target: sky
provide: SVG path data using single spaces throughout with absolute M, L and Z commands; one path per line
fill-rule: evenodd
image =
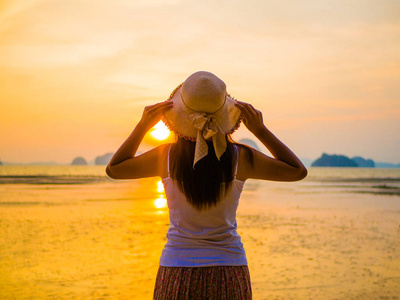
M 385 0 L 301 0 L 296 1 L 242 0 L 148 0 L 144 1 L 124 0 L 0 0 L 0 161 L 26 163 L 40 161 L 69 163 L 79 155 L 89 161 L 100 155 L 116 151 L 138 122 L 145 106 L 166 100 L 173 89 L 191 74 L 200 70 L 212 72 L 226 82 L 229 93 L 240 101 L 249 102 L 263 113 L 265 125 L 301 158 L 317 159 L 323 153 L 357 156 L 395 163 L 400 161 L 400 2 Z M 234 136 L 236 140 L 253 137 L 243 124 Z M 146 137 L 140 150 L 145 151 L 160 143 Z

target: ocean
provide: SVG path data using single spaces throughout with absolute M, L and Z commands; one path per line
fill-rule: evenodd
M 159 258 L 164 244 L 169 223 L 165 195 L 159 178 L 117 181 L 106 177 L 105 166 L 0 166 L 0 299 L 151 299 Z M 400 169 L 326 168 L 310 168 L 308 177 L 304 181 L 289 183 L 248 180 L 245 185 L 237 214 L 238 228 L 247 253 L 252 279 L 254 299 L 375 299 L 381 297 L 398 297 L 400 290 Z

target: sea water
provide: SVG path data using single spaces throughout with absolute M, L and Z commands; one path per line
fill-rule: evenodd
M 107 177 L 104 166 L 0 166 L 0 299 L 150 299 L 160 254 L 166 239 L 165 235 L 169 225 L 167 205 L 160 178 L 115 181 Z M 308 177 L 302 181 L 289 183 L 248 180 L 245 184 L 238 211 L 239 232 L 243 237 L 251 271 L 255 299 L 274 298 L 299 298 L 299 294 L 307 298 L 329 299 L 329 295 L 337 295 L 333 298 L 358 297 L 356 284 L 364 284 L 360 289 L 378 287 L 396 296 L 397 289 L 390 289 L 391 278 L 400 278 L 393 270 L 399 251 L 396 220 L 400 211 L 400 169 L 324 168 L 310 168 Z M 364 274 L 366 266 L 375 266 L 380 279 Z M 332 285 L 316 287 L 314 277 L 331 281 Z M 386 260 L 374 265 L 369 257 L 381 257 Z M 390 277 L 386 283 L 379 284 L 385 274 Z M 376 252 L 368 254 L 371 249 Z
M 400 169 L 362 168 L 315 168 L 309 168 L 309 173 L 306 179 L 295 184 L 294 186 L 299 188 L 303 187 L 320 185 L 326 187 L 340 187 L 344 188 L 349 187 L 348 191 L 352 191 L 351 187 L 361 187 L 372 192 L 396 195 L 400 186 Z M 77 184 L 118 182 L 108 178 L 105 172 L 105 166 L 53 166 L 7 165 L 5 166 L 0 166 L 0 184 Z M 257 181 L 261 186 L 263 181 Z M 254 182 L 250 180 L 247 182 Z

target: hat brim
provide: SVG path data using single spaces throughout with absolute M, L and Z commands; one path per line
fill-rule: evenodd
M 174 132 L 179 136 L 191 140 L 196 140 L 198 130 L 192 125 L 188 117 L 191 114 L 196 112 L 187 107 L 182 100 L 180 90 L 183 85 L 179 85 L 172 93 L 170 97 L 167 101 L 173 101 L 173 107 L 165 112 L 162 119 L 168 128 Z M 215 112 L 213 116 L 221 129 L 226 134 L 231 134 L 240 126 L 241 118 L 241 110 L 234 105 L 236 100 L 228 94 L 227 94 L 225 102 L 222 107 Z

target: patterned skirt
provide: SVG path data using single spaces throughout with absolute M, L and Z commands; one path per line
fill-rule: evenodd
M 202 267 L 166 267 L 160 266 L 157 274 L 153 299 L 158 300 L 201 300 L 205 299 L 210 300 L 237 300 L 252 300 L 252 295 L 249 270 L 247 266 L 224 266 Z

